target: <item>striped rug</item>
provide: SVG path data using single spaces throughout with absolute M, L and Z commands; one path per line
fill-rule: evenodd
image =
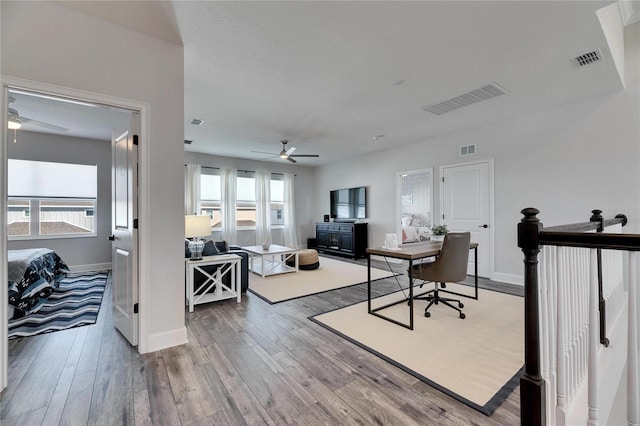
M 9 320 L 8 325 L 9 339 L 36 335 L 95 323 L 101 304 L 109 271 L 93 271 L 80 273 L 70 273 L 60 282 L 60 286 L 53 292 L 39 311 L 19 319 Z

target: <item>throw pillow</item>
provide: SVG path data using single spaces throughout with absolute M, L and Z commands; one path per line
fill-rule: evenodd
M 224 241 L 218 241 L 214 243 L 216 248 L 219 253 L 227 252 L 229 251 L 229 247 L 226 241 L 222 240 Z
M 209 240 L 210 241 L 206 241 L 202 254 L 204 256 L 210 256 L 218 254 L 218 251 L 213 241 Z

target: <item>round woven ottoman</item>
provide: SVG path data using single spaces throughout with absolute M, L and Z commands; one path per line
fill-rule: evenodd
M 318 252 L 314 249 L 302 249 L 298 251 L 298 268 L 301 270 L 314 270 L 319 268 L 319 261 Z M 294 258 L 287 261 L 290 266 L 294 266 Z

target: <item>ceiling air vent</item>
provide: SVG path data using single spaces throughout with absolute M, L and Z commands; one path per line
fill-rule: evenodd
M 444 114 L 478 102 L 484 101 L 492 98 L 500 96 L 509 92 L 498 84 L 494 82 L 477 89 L 468 92 L 447 100 L 438 103 L 432 104 L 422 107 L 422 109 L 439 116 Z
M 204 121 L 199 119 L 193 118 L 192 118 L 190 122 L 192 125 L 196 125 L 198 126 L 202 125 Z
M 591 64 L 602 60 L 602 54 L 599 48 L 595 50 L 581 55 L 574 58 L 573 61 L 579 66 L 583 66 Z

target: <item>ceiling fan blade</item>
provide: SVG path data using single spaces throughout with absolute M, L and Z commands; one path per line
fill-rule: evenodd
M 291 156 L 288 156 L 286 159 L 291 162 L 293 163 L 297 163 L 296 159 L 295 161 Z
M 293 147 L 289 148 L 286 152 L 287 156 L 290 156 L 296 149 L 296 147 Z
M 45 128 L 49 130 L 61 132 L 65 132 L 69 131 L 69 129 L 59 126 L 48 123 L 33 119 L 27 117 L 21 116 L 20 118 L 24 124 L 29 123 L 35 125 L 39 127 Z
M 317 154 L 306 154 L 308 155 L 303 154 L 300 154 L 296 155 L 292 155 L 289 157 L 312 157 L 317 158 L 320 156 Z
M 266 154 L 276 156 L 280 155 L 278 154 L 269 152 L 257 151 L 250 151 L 254 153 Z

